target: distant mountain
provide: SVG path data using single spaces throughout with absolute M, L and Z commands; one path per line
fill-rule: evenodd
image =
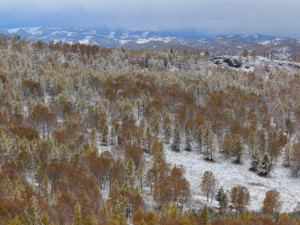
M 283 42 L 287 44 L 295 46 L 299 42 L 292 38 L 285 38 L 260 34 L 242 34 L 226 35 L 206 36 L 194 31 L 169 31 L 157 32 L 148 30 L 144 31 L 133 31 L 119 30 L 97 29 L 67 28 L 55 27 L 24 27 L 9 29 L 0 28 L 0 33 L 11 35 L 18 35 L 33 40 L 40 40 L 46 42 L 52 41 L 56 42 L 60 41 L 69 43 L 78 42 L 82 44 L 96 44 L 102 47 L 133 49 L 171 49 L 179 51 L 186 50 L 197 49 L 201 51 L 209 50 L 211 54 L 217 55 L 239 53 L 245 48 L 249 49 L 250 51 L 263 48 L 267 49 L 271 49 L 276 45 Z M 293 57 L 298 51 L 294 51 L 288 46 L 281 46 L 280 54 L 283 56 Z M 282 50 L 289 49 L 288 53 L 282 53 Z

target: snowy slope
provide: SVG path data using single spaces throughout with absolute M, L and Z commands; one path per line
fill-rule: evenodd
M 279 161 L 271 173 L 270 177 L 261 177 L 254 173 L 248 170 L 250 163 L 251 162 L 243 160 L 243 164 L 239 165 L 233 164 L 230 160 L 226 160 L 217 153 L 217 162 L 209 162 L 204 160 L 202 155 L 196 150 L 189 152 L 183 150 L 180 152 L 175 152 L 170 150 L 169 146 L 165 146 L 166 158 L 171 165 L 182 165 L 185 169 L 185 176 L 190 183 L 193 197 L 192 199 L 191 208 L 199 208 L 199 199 L 203 204 L 207 204 L 213 206 L 217 206 L 217 202 L 215 199 L 212 204 L 206 201 L 206 197 L 201 192 L 200 185 L 202 177 L 205 171 L 209 170 L 213 172 L 218 182 L 218 187 L 223 187 L 225 191 L 229 191 L 233 186 L 240 185 L 246 186 L 249 190 L 251 198 L 249 209 L 257 211 L 261 209 L 266 192 L 271 189 L 276 189 L 280 192 L 282 204 L 282 211 L 289 212 L 293 211 L 297 204 L 297 201 L 300 201 L 300 179 L 294 179 L 289 176 L 290 172 L 287 168 L 281 167 L 282 163 Z

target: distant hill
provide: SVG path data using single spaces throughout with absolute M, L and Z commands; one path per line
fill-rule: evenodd
M 250 52 L 254 51 L 258 54 L 266 56 L 273 51 L 274 56 L 281 59 L 299 57 L 300 53 L 299 41 L 295 39 L 287 37 L 288 38 L 259 34 L 240 34 L 226 35 L 206 36 L 194 31 L 183 31 L 179 32 L 173 31 L 169 31 L 157 32 L 148 30 L 144 31 L 130 31 L 122 30 L 94 29 L 71 28 L 51 27 L 42 27 L 23 27 L 11 29 L 0 28 L 0 33 L 8 35 L 17 35 L 34 40 L 40 40 L 46 42 L 52 41 L 56 42 L 60 41 L 69 43 L 78 42 L 82 44 L 96 44 L 102 47 L 121 48 L 138 50 L 141 49 L 172 49 L 176 51 L 180 51 L 196 49 L 202 51 L 208 50 L 212 55 L 239 54 L 246 47 Z

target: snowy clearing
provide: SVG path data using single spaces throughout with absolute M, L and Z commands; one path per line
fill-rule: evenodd
M 206 203 L 206 198 L 201 192 L 200 185 L 202 177 L 205 171 L 209 170 L 213 172 L 218 182 L 218 187 L 223 187 L 225 191 L 229 191 L 233 186 L 240 185 L 246 186 L 249 190 L 251 196 L 249 209 L 257 211 L 261 209 L 266 192 L 271 189 L 277 189 L 280 193 L 282 204 L 282 211 L 289 212 L 293 211 L 300 199 L 300 180 L 289 176 L 290 172 L 288 168 L 283 168 L 280 159 L 271 173 L 271 177 L 263 177 L 259 176 L 255 173 L 248 170 L 250 162 L 244 160 L 242 165 L 238 165 L 231 163 L 231 160 L 226 160 L 219 154 L 217 154 L 217 162 L 204 161 L 202 154 L 196 150 L 189 152 L 183 150 L 180 152 L 175 152 L 169 149 L 169 145 L 165 145 L 166 160 L 172 165 L 182 165 L 185 169 L 185 176 L 190 183 L 192 195 L 191 208 L 199 208 L 199 199 L 203 204 L 207 204 L 211 206 L 217 206 L 217 201 L 214 199 L 212 204 L 207 202 Z

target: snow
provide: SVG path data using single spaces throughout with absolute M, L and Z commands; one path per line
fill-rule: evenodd
M 25 27 L 26 32 L 32 35 L 42 34 L 41 33 L 43 32 L 38 30 L 42 27 L 27 27 L 26 29 Z
M 119 40 L 120 44 L 123 45 L 131 41 L 129 40 Z
M 91 36 L 86 36 L 86 38 L 84 39 L 79 41 L 80 44 L 90 44 L 90 39 L 93 37 Z
M 13 29 L 8 29 L 8 33 L 12 34 L 10 33 L 16 33 L 21 29 L 19 28 L 15 28 Z
M 147 38 L 149 39 L 144 38 L 140 38 L 135 42 L 139 44 L 144 44 L 149 42 L 152 41 L 161 41 L 167 43 L 174 39 L 173 37 L 166 37 L 162 38 L 158 37 L 155 37 L 151 38 Z
M 282 204 L 282 211 L 291 212 L 296 206 L 298 201 L 300 201 L 300 180 L 295 178 L 291 178 L 289 169 L 281 167 L 283 166 L 280 160 L 271 173 L 270 177 L 260 177 L 255 173 L 248 170 L 250 162 L 244 159 L 243 164 L 238 165 L 234 164 L 229 160 L 224 159 L 220 154 L 217 154 L 217 162 L 209 162 L 204 160 L 202 154 L 196 150 L 189 152 L 183 150 L 180 152 L 175 152 L 170 150 L 169 145 L 165 145 L 166 159 L 171 165 L 182 165 L 185 169 L 185 176 L 191 185 L 192 197 L 191 207 L 199 207 L 199 200 L 203 203 L 214 207 L 217 206 L 217 201 L 213 199 L 213 204 L 206 202 L 206 197 L 201 192 L 200 185 L 202 177 L 205 171 L 209 170 L 213 172 L 218 182 L 219 187 L 223 187 L 225 191 L 230 191 L 231 188 L 237 185 L 241 185 L 246 186 L 249 190 L 251 198 L 249 209 L 258 211 L 261 209 L 266 192 L 271 189 L 275 189 L 280 192 Z
M 115 32 L 110 32 L 109 36 L 107 37 L 110 38 L 114 38 Z

